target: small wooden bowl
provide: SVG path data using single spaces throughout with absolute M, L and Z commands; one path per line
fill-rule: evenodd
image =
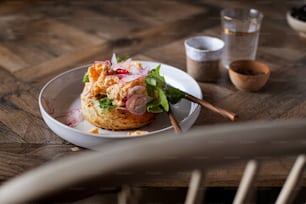
M 266 83 L 268 80 L 270 76 L 270 70 L 269 66 L 261 62 L 253 60 L 239 60 L 232 62 L 229 67 L 229 76 L 231 81 L 235 86 L 237 88 L 240 90 L 249 91 L 257 91 L 261 89 Z

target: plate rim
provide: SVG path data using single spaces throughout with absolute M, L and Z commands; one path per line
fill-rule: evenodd
M 171 125 L 167 127 L 144 134 L 140 135 L 135 135 L 131 136 L 125 135 L 115 135 L 105 134 L 101 133 L 97 134 L 83 131 L 67 125 L 57 120 L 46 111 L 42 103 L 43 99 L 43 95 L 46 89 L 56 80 L 61 77 L 70 73 L 71 72 L 80 71 L 78 70 L 84 69 L 92 64 L 93 63 L 89 63 L 72 68 L 61 73 L 50 79 L 41 89 L 38 100 L 39 106 L 40 111 L 43 118 L 46 117 L 50 120 L 59 125 L 63 128 L 70 130 L 68 131 L 72 131 L 76 134 L 79 134 L 83 136 L 91 136 L 96 138 L 105 139 L 123 139 L 147 136 L 157 134 L 161 132 L 164 132 L 173 129 Z M 193 88 L 198 88 L 197 93 L 199 90 L 200 98 L 204 97 L 201 89 L 198 83 L 187 73 L 180 69 L 171 65 L 170 65 L 163 63 L 154 61 L 138 60 L 132 60 L 137 62 L 154 64 L 158 65 L 159 64 L 162 66 L 166 66 L 176 70 L 177 71 L 181 74 L 188 76 L 197 86 Z M 194 111 L 189 115 L 187 116 L 189 117 L 194 114 L 198 114 L 196 113 L 201 109 L 200 105 L 193 102 L 189 102 L 195 105 Z M 186 119 L 185 117 L 184 119 L 180 121 L 180 123 L 184 122 Z M 51 130 L 53 131 L 48 124 L 44 121 Z M 152 68 L 150 67 L 150 69 L 154 69 Z

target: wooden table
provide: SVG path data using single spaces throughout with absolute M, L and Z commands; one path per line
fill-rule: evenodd
M 156 61 L 172 65 L 185 71 L 185 55 L 183 41 L 190 36 L 205 35 L 220 37 L 221 30 L 219 13 L 222 8 L 238 6 L 248 8 L 252 7 L 260 10 L 265 14 L 261 30 L 257 58 L 270 65 L 272 72 L 271 77 L 266 86 L 260 92 L 252 93 L 239 91 L 230 83 L 226 71 L 216 83 L 199 83 L 205 99 L 214 104 L 237 113 L 241 119 L 237 122 L 299 118 L 306 118 L 306 40 L 298 36 L 287 24 L 285 16 L 287 10 L 294 5 L 288 1 L 226 1 L 200 0 L 192 2 L 180 1 L 158 1 L 152 0 L 145 3 L 141 1 L 72 1 L 57 0 L 47 1 L 33 0 L 31 1 L 9 1 L 0 3 L 0 169 L 0 182 L 4 181 L 31 169 L 68 155 L 76 154 L 76 148 L 53 133 L 43 121 L 38 108 L 38 95 L 43 85 L 54 76 L 79 65 L 90 63 L 97 59 L 109 59 L 113 52 L 130 56 L 134 59 Z M 258 182 L 258 186 L 278 186 L 282 184 L 290 169 L 294 158 L 288 158 L 277 160 L 266 159 L 261 169 Z M 208 172 L 208 186 L 237 186 L 245 164 L 239 164 L 226 169 L 216 169 Z M 195 126 L 208 126 L 229 123 L 230 121 L 206 109 L 202 109 Z M 149 185 L 164 186 L 185 186 L 190 178 L 183 173 L 177 181 L 154 181 Z

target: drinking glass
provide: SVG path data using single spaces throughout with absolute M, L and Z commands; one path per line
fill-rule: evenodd
M 222 63 L 225 68 L 229 68 L 229 64 L 233 61 L 243 59 L 250 59 L 254 60 L 256 56 L 257 49 L 261 22 L 263 18 L 263 14 L 259 11 L 255 9 L 226 8 L 221 11 L 222 34 L 222 38 L 225 44 L 225 45 L 222 57 Z

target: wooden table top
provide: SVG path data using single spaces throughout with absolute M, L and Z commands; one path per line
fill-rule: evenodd
M 270 66 L 272 73 L 267 85 L 259 92 L 253 93 L 238 91 L 231 83 L 225 71 L 222 76 L 216 83 L 199 83 L 205 99 L 214 104 L 237 113 L 240 117 L 238 122 L 299 118 L 306 118 L 306 40 L 298 36 L 286 23 L 286 11 L 294 5 L 289 1 L 226 1 L 200 0 L 192 2 L 166 0 L 168 1 L 85 1 L 77 0 L 70 3 L 63 0 L 35 1 L 5 1 L 0 3 L 0 141 L 0 182 L 4 181 L 31 169 L 68 155 L 76 154 L 76 146 L 65 141 L 53 133 L 43 121 L 38 106 L 38 95 L 43 85 L 53 77 L 65 71 L 80 65 L 91 63 L 95 60 L 110 58 L 113 52 L 130 56 L 134 59 L 156 61 L 174 66 L 186 70 L 186 60 L 183 42 L 187 37 L 199 35 L 221 36 L 221 30 L 219 13 L 222 8 L 235 7 L 256 8 L 264 13 L 257 55 L 257 59 L 265 62 Z M 282 184 L 290 169 L 294 158 L 287 158 L 278 160 L 268 160 L 262 164 L 257 185 L 268 186 L 276 186 Z M 208 172 L 208 186 L 237 186 L 245 164 L 239 164 L 226 169 L 216 169 Z M 203 108 L 194 126 L 209 126 L 230 123 L 230 121 L 210 111 Z M 181 175 L 181 179 L 154 181 L 152 185 L 185 186 L 188 181 L 188 176 Z

